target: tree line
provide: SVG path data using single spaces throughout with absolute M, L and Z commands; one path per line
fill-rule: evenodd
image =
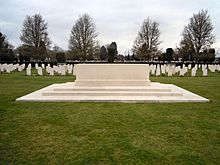
M 39 13 L 32 16 L 27 15 L 23 23 L 20 38 L 22 45 L 15 49 L 10 45 L 5 36 L 0 31 L 0 60 L 3 61 L 12 60 L 16 58 L 15 54 L 17 54 L 20 61 L 51 61 L 56 60 L 59 62 L 65 62 L 67 59 L 72 60 L 78 60 L 82 61 L 89 60 L 98 60 L 112 62 L 115 60 L 126 60 L 149 61 L 157 60 L 164 61 L 171 61 L 180 59 L 190 61 L 195 61 L 212 62 L 215 58 L 215 50 L 210 48 L 216 39 L 212 32 L 214 28 L 211 21 L 210 16 L 207 10 L 201 10 L 197 13 L 193 14 L 188 23 L 183 29 L 181 36 L 182 38 L 178 47 L 173 50 L 173 48 L 168 48 L 164 54 L 160 49 L 159 46 L 162 41 L 160 40 L 161 32 L 159 28 L 159 23 L 148 18 L 144 20 L 134 42 L 131 56 L 129 53 L 124 56 L 118 54 L 117 48 L 117 44 L 114 42 L 101 46 L 100 45 L 97 39 L 98 35 L 95 24 L 91 16 L 87 14 L 80 15 L 78 19 L 75 22 L 70 32 L 68 51 L 65 51 L 58 46 L 51 47 L 51 41 L 48 34 L 48 24 Z

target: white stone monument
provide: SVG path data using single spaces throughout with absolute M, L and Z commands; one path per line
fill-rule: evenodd
M 149 69 L 148 65 L 144 64 L 101 64 L 97 65 L 91 64 L 79 64 L 75 66 L 76 73 L 76 77 L 75 84 L 77 86 L 145 86 L 150 85 L 149 74 Z
M 150 82 L 149 78 L 149 74 L 150 70 L 149 66 L 145 64 L 78 64 L 74 66 L 75 68 L 76 78 L 75 82 L 71 82 L 59 84 L 54 84 L 17 99 L 17 101 L 45 101 L 58 102 L 62 101 L 67 102 L 67 101 L 78 102 L 206 102 L 210 100 L 202 97 L 174 85 L 170 84 L 165 84 L 155 83 Z

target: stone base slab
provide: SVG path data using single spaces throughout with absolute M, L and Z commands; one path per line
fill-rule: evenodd
M 170 84 L 152 83 L 148 86 L 106 86 L 102 87 L 102 86 L 97 87 L 93 86 L 94 87 L 88 86 L 76 86 L 74 82 L 68 82 L 70 83 L 54 84 L 49 86 L 29 94 L 19 98 L 15 101 L 22 101 L 45 102 L 135 102 L 133 103 L 140 102 L 165 102 L 169 103 L 182 102 L 209 102 L 209 100 L 205 98 L 174 85 Z

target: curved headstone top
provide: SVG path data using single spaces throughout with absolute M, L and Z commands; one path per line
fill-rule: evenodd
M 147 64 L 76 64 L 75 67 L 76 78 L 75 83 L 76 86 L 148 86 L 150 85 L 149 74 L 149 65 Z

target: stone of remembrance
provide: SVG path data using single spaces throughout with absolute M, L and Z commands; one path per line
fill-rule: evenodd
M 76 79 L 75 82 L 70 82 L 59 84 L 54 84 L 24 96 L 17 99 L 17 101 L 29 101 L 52 102 L 65 102 L 69 101 L 74 102 L 208 102 L 209 100 L 198 95 L 176 86 L 171 84 L 163 84 L 155 82 L 150 82 L 149 77 L 149 65 L 145 64 L 78 64 L 74 66 L 74 71 L 76 75 Z

